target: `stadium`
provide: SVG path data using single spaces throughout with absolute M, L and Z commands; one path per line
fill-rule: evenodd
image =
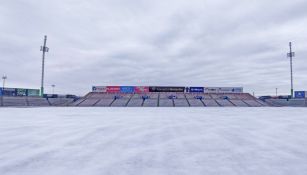
M 307 174 L 307 71 L 306 67 L 307 49 L 307 0 L 279 1 L 268 0 L 264 1 L 188 0 L 137 0 L 133 1 L 113 0 L 94 1 L 70 0 L 2 0 L 0 7 L 0 75 L 2 79 L 0 87 L 0 175 L 303 175 Z
M 184 87 L 134 86 L 93 86 L 92 91 L 82 97 L 78 98 L 72 95 L 60 96 L 52 94 L 50 95 L 46 94 L 44 98 L 39 97 L 39 90 L 6 88 L 1 99 L 1 106 L 20 106 L 18 107 L 27 106 L 70 106 L 89 107 L 93 106 L 100 107 L 260 107 L 269 106 L 268 104 L 258 99 L 247 93 L 243 93 L 243 88 L 239 87 Z

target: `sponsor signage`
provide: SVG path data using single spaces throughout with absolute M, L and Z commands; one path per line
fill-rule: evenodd
M 93 86 L 92 88 L 92 92 L 107 92 L 107 87 L 105 86 Z
M 107 91 L 109 93 L 116 93 L 120 92 L 120 86 L 107 86 L 106 92 Z
M 39 96 L 40 94 L 40 90 L 36 89 L 28 89 L 27 92 L 27 96 Z
M 120 88 L 120 92 L 123 93 L 134 93 L 135 88 L 133 87 L 135 86 L 121 86 Z
M 148 93 L 149 91 L 149 87 L 143 86 L 136 86 L 134 90 L 135 90 L 135 93 Z
M 204 90 L 204 92 L 219 93 L 243 93 L 243 88 L 241 87 L 205 87 Z
M 16 89 L 14 88 L 4 88 L 2 92 L 3 95 L 6 96 L 16 96 Z
M 194 93 L 192 92 L 196 92 L 200 93 L 204 92 L 204 87 L 190 87 L 189 90 L 189 92 Z
M 1 87 L 0 89 L 0 96 L 2 96 L 2 91 L 3 91 Z
M 156 86 L 153 86 L 149 87 L 149 92 L 183 92 L 185 91 L 185 87 L 168 87 Z
M 3 88 L 5 89 L 1 89 L 1 95 L 6 96 L 39 96 L 40 94 L 40 90 L 38 89 L 31 89 L 15 88 Z
M 295 98 L 305 98 L 306 96 L 306 92 L 304 91 L 296 91 L 295 94 Z
M 20 88 L 16 89 L 17 96 L 27 96 L 27 89 L 18 89 Z

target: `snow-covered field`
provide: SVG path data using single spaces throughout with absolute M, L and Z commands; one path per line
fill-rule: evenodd
M 111 174 L 118 175 L 182 175 L 209 175 L 213 174 L 226 175 L 302 175 L 307 174 L 307 108 L 0 108 L 0 175 L 107 175 Z

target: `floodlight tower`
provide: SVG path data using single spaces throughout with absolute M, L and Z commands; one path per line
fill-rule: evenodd
M 52 94 L 54 94 L 54 89 L 56 85 L 54 84 L 51 85 L 52 89 Z
M 287 55 L 288 58 L 289 56 L 290 60 L 290 67 L 291 81 L 291 98 L 293 98 L 294 91 L 293 84 L 293 60 L 292 62 L 293 58 L 294 56 L 295 58 L 295 52 L 292 52 L 292 42 L 289 42 L 289 47 L 290 51 Z
M 5 82 L 7 78 L 7 76 L 5 74 L 3 77 L 2 75 L 3 84 L 2 88 L 4 91 L 5 86 Z
M 49 51 L 49 49 L 50 48 L 46 47 L 47 37 L 45 34 L 44 39 L 44 45 L 40 47 L 42 48 L 39 50 L 43 52 L 42 57 L 42 67 L 41 82 L 41 88 L 40 95 L 43 96 L 44 94 L 44 75 L 45 59 L 45 53 Z

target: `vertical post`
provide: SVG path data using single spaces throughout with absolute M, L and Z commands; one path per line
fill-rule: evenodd
M 50 86 L 52 86 L 52 94 L 54 94 L 54 90 L 55 86 L 54 84 Z
M 293 98 L 293 93 L 294 91 L 293 88 L 294 90 L 293 85 L 293 64 L 292 59 L 294 55 L 292 51 L 292 44 L 293 43 L 289 42 L 290 52 L 289 57 L 290 55 L 290 65 L 291 79 L 291 98 Z
M 278 88 L 276 88 L 276 98 L 278 95 Z
M 44 39 L 44 44 L 45 45 L 41 46 L 41 51 L 43 52 L 42 57 L 42 70 L 41 77 L 42 75 L 41 80 L 41 87 L 40 94 L 43 98 L 44 92 L 44 77 L 45 61 L 45 53 L 48 52 L 49 48 L 48 50 L 48 47 L 46 47 L 47 37 L 45 34 Z

